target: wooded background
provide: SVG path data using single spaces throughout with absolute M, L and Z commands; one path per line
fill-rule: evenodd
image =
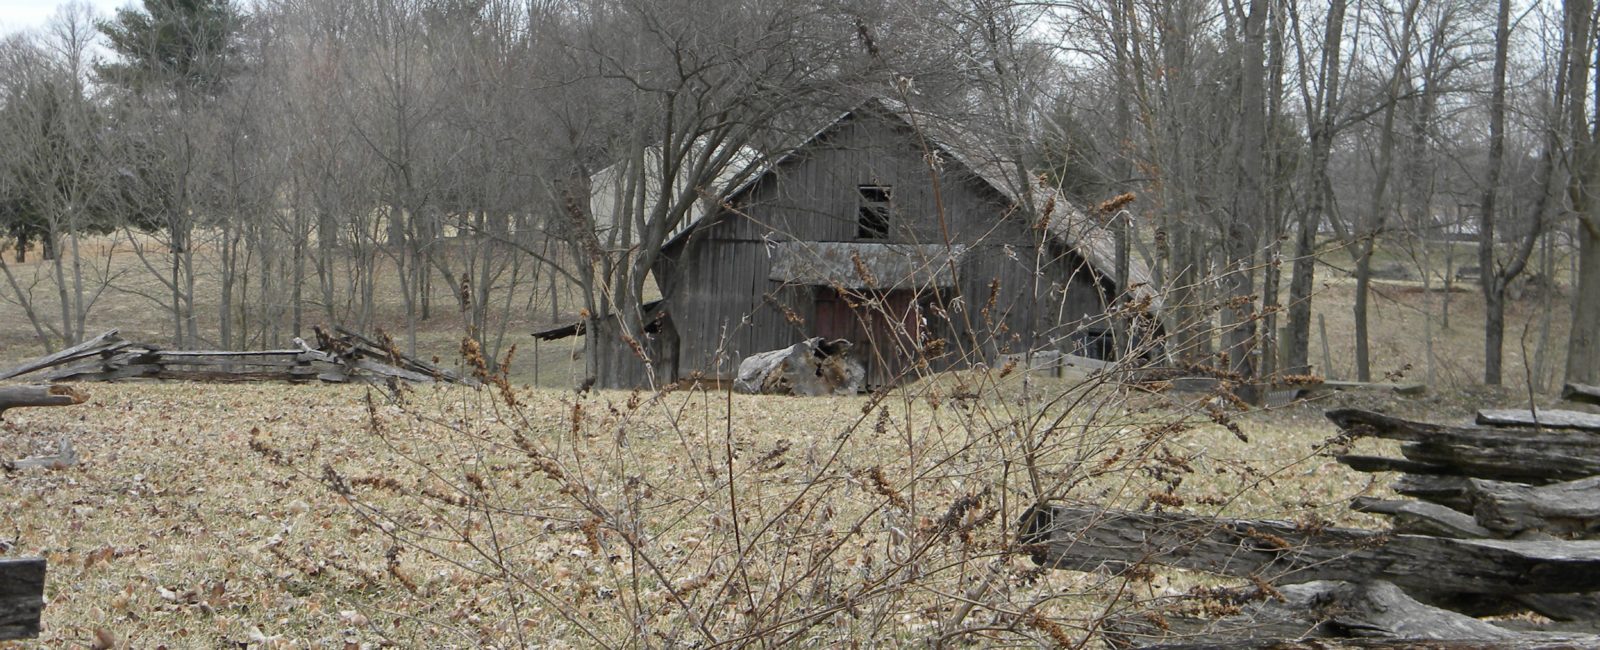
M 1316 373 L 1313 308 L 1331 278 L 1354 277 L 1351 331 L 1355 379 L 1376 374 L 1368 318 L 1373 280 L 1400 277 L 1421 282 L 1423 341 L 1450 324 L 1451 292 L 1464 283 L 1483 296 L 1483 383 L 1506 381 L 1507 302 L 1530 300 L 1547 315 L 1522 335 L 1524 375 L 1600 384 L 1600 205 L 1596 205 L 1596 10 L 1591 0 L 1515 3 L 1505 0 L 1074 0 L 740 0 L 146 0 L 107 17 L 69 3 L 45 29 L 5 36 L 0 56 L 0 302 L 23 315 L 39 352 L 63 348 L 114 324 L 109 306 L 126 299 L 163 314 L 171 345 L 228 349 L 279 347 L 317 323 L 392 328 L 409 354 L 441 318 L 499 360 L 523 323 L 578 318 L 640 332 L 654 256 L 709 188 L 751 175 L 841 111 L 874 96 L 903 102 L 932 124 L 953 125 L 1023 188 L 1037 175 L 1090 207 L 1131 191 L 1137 199 L 1117 214 L 1122 259 L 1144 260 L 1167 297 L 1166 328 L 1184 359 L 1252 376 Z M 620 219 L 599 223 L 590 209 L 590 175 L 608 166 L 621 176 Z M 589 346 L 588 369 L 602 368 L 607 346 Z

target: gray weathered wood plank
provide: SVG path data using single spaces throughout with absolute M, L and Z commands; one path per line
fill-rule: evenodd
M 1596 404 L 1600 404 L 1600 386 L 1596 386 L 1580 384 L 1568 384 L 1563 387 L 1562 398 L 1563 400 L 1581 403 Z
M 1377 499 L 1368 497 L 1358 497 L 1352 501 L 1351 508 L 1355 511 L 1388 516 L 1395 533 L 1429 535 L 1461 539 L 1492 538 L 1496 536 L 1493 531 L 1481 525 L 1470 515 L 1438 504 L 1419 501 Z
M 1391 486 L 1396 492 L 1402 495 L 1445 506 L 1464 513 L 1472 513 L 1470 478 L 1465 477 L 1440 475 L 1403 474 Z
M 1366 583 L 1321 581 L 1279 588 L 1282 599 L 1264 598 L 1246 603 L 1239 614 L 1214 620 L 1164 616 L 1158 623 L 1145 616 L 1128 616 L 1110 621 L 1108 635 L 1113 644 L 1151 648 L 1331 648 L 1352 647 L 1375 648 L 1553 648 L 1592 647 L 1600 637 L 1564 632 L 1514 630 L 1416 601 L 1393 584 L 1377 581 Z
M 1556 409 L 1486 409 L 1477 411 L 1476 424 L 1494 426 L 1543 427 L 1582 430 L 1600 432 L 1600 415 L 1576 411 Z
M 1475 477 L 1539 484 L 1579 479 L 1600 474 L 1600 436 L 1583 432 L 1471 426 L 1453 426 L 1411 421 L 1361 410 L 1343 409 L 1328 412 L 1327 416 L 1350 437 L 1378 437 L 1409 442 L 1401 448 L 1404 457 L 1415 462 L 1448 467 L 1452 472 Z
M 1309 384 L 1304 387 L 1310 391 L 1328 390 L 1332 391 L 1386 389 L 1400 395 L 1418 395 L 1426 393 L 1427 388 L 1425 384 L 1415 383 L 1409 384 L 1374 382 L 1325 380 L 1315 384 Z
M 11 408 L 28 407 L 42 407 L 65 406 L 80 404 L 88 400 L 88 395 L 82 391 L 68 386 L 38 384 L 40 385 L 0 386 L 0 415 Z
M 0 559 L 0 640 L 9 640 L 31 638 L 38 636 L 42 611 L 46 569 L 46 561 L 41 558 L 21 558 L 17 559 Z
M 1402 586 L 1437 591 L 1498 594 L 1590 592 L 1600 590 L 1600 541 L 1541 541 L 1463 540 L 1413 535 L 1391 535 L 1362 530 L 1330 527 L 1306 530 L 1284 522 L 1214 518 L 1193 515 L 1121 512 L 1053 505 L 1032 508 L 1023 516 L 1020 539 L 1041 566 L 1088 571 L 1109 563 L 1152 563 L 1239 577 L 1256 577 L 1283 584 L 1321 580 L 1386 580 Z
M 117 329 L 112 329 L 86 341 L 51 354 L 28 361 L 9 369 L 0 372 L 0 379 L 8 379 L 96 354 L 109 345 L 121 342 Z
M 1359 455 L 1336 455 L 1335 460 L 1340 463 L 1347 466 L 1356 471 L 1368 473 L 1387 472 L 1401 472 L 1411 474 L 1442 475 L 1459 475 L 1459 471 L 1445 465 L 1418 462 L 1404 459 Z
M 369 359 L 358 359 L 350 364 L 354 368 L 383 377 L 391 377 L 421 383 L 429 383 L 434 381 L 433 376 L 427 375 Z
M 1588 538 L 1600 532 L 1600 476 L 1580 480 L 1537 486 L 1507 482 L 1473 479 L 1469 481 L 1475 520 L 1482 525 L 1507 535 L 1529 531 L 1545 533 L 1561 537 L 1572 536 Z

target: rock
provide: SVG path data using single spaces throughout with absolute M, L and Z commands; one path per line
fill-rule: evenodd
M 787 348 L 759 353 L 745 358 L 740 364 L 734 388 L 738 392 L 749 394 L 768 394 L 809 396 L 832 395 L 853 395 L 862 389 L 866 373 L 863 365 L 850 354 L 851 344 L 844 340 L 826 341 L 820 337 L 808 339 Z

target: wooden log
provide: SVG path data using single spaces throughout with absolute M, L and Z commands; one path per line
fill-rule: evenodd
M 115 381 L 123 379 L 142 378 L 153 378 L 161 373 L 162 367 L 158 365 L 145 363 L 136 364 L 120 364 L 97 370 L 94 366 L 77 369 L 69 373 L 52 373 L 48 375 L 52 380 L 65 381 Z
M 1350 409 L 1329 411 L 1327 416 L 1343 429 L 1346 435 L 1356 437 L 1372 436 L 1410 442 L 1401 449 L 1406 459 L 1427 464 L 1448 466 L 1462 474 L 1476 477 L 1538 484 L 1579 479 L 1600 474 L 1600 436 L 1580 432 L 1442 425 L 1410 421 L 1370 412 Z
M 0 380 L 8 379 L 97 354 L 105 347 L 121 342 L 117 329 L 112 329 L 86 341 L 51 354 L 28 361 L 22 364 L 0 372 Z
M 454 372 L 387 348 L 379 342 L 341 326 L 334 326 L 336 332 L 366 348 L 368 353 L 394 362 L 409 369 L 437 377 L 453 383 L 462 383 L 473 385 L 478 383 L 475 379 L 465 378 Z
M 1398 494 L 1445 506 L 1464 513 L 1472 513 L 1472 500 L 1470 478 L 1456 476 L 1404 474 L 1391 486 Z
M 1596 432 L 1600 432 L 1600 415 L 1576 411 L 1556 409 L 1487 409 L 1476 412 L 1476 424 L 1494 426 L 1541 427 L 1581 430 Z
M 1386 580 L 1402 586 L 1437 591 L 1498 594 L 1587 592 L 1600 590 L 1600 541 L 1549 541 L 1463 540 L 1413 535 L 1390 535 L 1348 528 L 1303 529 L 1285 522 L 1215 518 L 1192 515 L 1123 512 L 1050 505 L 1031 507 L 1022 519 L 1020 540 L 1041 566 L 1086 571 L 1111 563 L 1152 563 L 1239 577 L 1254 577 L 1285 584 L 1318 580 Z
M 357 359 L 349 364 L 352 368 L 381 377 L 402 379 L 408 381 L 426 383 L 434 381 L 435 377 L 369 359 Z
M 1527 609 L 1556 621 L 1582 622 L 1590 624 L 1589 631 L 1595 631 L 1600 620 L 1600 593 L 1586 593 L 1582 594 L 1523 594 L 1512 596 L 1513 600 Z
M 1410 639 L 1329 639 L 1267 638 L 1220 642 L 1202 641 L 1141 646 L 1142 650 L 1578 650 L 1595 648 L 1598 640 L 1588 637 L 1570 637 L 1557 635 L 1538 639 L 1519 638 L 1506 640 L 1432 640 Z
M 1459 539 L 1478 539 L 1495 537 L 1494 532 L 1478 523 L 1474 517 L 1442 505 L 1420 501 L 1386 500 L 1364 497 L 1358 497 L 1352 501 L 1351 507 L 1354 511 L 1384 515 L 1390 518 L 1394 532 L 1405 534 L 1429 535 Z
M 160 350 L 155 353 L 161 358 L 177 359 L 196 358 L 208 358 L 220 360 L 238 360 L 261 357 L 291 359 L 301 354 L 302 350 L 268 350 L 246 351 L 202 351 L 186 350 L 182 351 Z
M 1530 531 L 1540 532 L 1561 537 L 1589 538 L 1600 532 L 1600 476 L 1540 486 L 1478 479 L 1469 480 L 1474 517 L 1479 524 L 1508 536 Z
M 264 369 L 269 368 L 289 368 L 294 367 L 299 363 L 293 359 L 255 358 L 227 359 L 210 357 L 170 358 L 162 356 L 158 362 L 161 366 L 172 367 L 206 368 L 211 367 Z
M 1580 384 L 1568 384 L 1563 387 L 1562 398 L 1563 400 L 1581 403 L 1594 404 L 1600 405 L 1600 386 L 1596 386 Z
M 84 361 L 53 369 L 39 377 L 49 381 L 83 381 L 87 377 L 120 369 L 133 365 L 148 365 L 154 363 L 156 351 L 145 347 L 129 345 L 115 350 L 108 349 L 108 353 L 99 359 Z
M 302 353 L 297 350 L 271 350 L 265 351 L 223 352 L 211 351 L 161 351 L 152 353 L 152 362 L 163 365 L 210 366 L 263 367 L 291 367 L 297 364 Z
M 1458 475 L 1461 473 L 1450 466 L 1417 462 L 1408 460 L 1359 455 L 1337 455 L 1334 460 L 1359 472 L 1371 473 L 1392 471 L 1413 474 L 1438 475 Z
M 38 637 L 40 627 L 40 620 L 44 603 L 44 592 L 46 561 L 41 558 L 22 558 L 18 559 L 0 559 L 0 641 Z
M 193 370 L 180 368 L 162 367 L 157 371 L 139 376 L 170 381 L 186 381 L 219 383 L 275 381 L 291 381 L 297 378 L 287 368 L 274 370 L 226 369 Z
M 80 404 L 88 400 L 88 394 L 72 387 L 59 385 L 23 385 L 19 386 L 0 386 L 0 415 L 10 408 L 64 406 Z
M 1166 616 L 1157 624 L 1146 617 L 1119 619 L 1111 624 L 1110 640 L 1116 645 L 1155 648 L 1476 648 L 1572 648 L 1600 642 L 1600 638 L 1582 634 L 1513 630 L 1416 601 L 1393 584 L 1381 581 L 1362 583 L 1320 581 L 1279 588 L 1282 599 L 1257 600 L 1244 605 L 1240 614 L 1210 621 Z M 1146 645 L 1155 640 L 1161 645 Z
M 1427 389 L 1426 384 L 1414 383 L 1406 384 L 1394 383 L 1347 381 L 1325 380 L 1318 383 L 1305 385 L 1305 389 L 1312 392 L 1323 391 L 1370 390 L 1388 390 L 1400 395 L 1412 396 L 1425 394 Z

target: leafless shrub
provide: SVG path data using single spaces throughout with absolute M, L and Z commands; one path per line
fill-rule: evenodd
M 473 363 L 490 387 L 371 397 L 368 429 L 374 453 L 392 459 L 390 475 L 352 475 L 331 463 L 321 480 L 388 540 L 383 558 L 354 559 L 362 580 L 394 583 L 397 594 L 425 603 L 418 621 L 396 619 L 386 635 L 421 642 L 432 628 L 446 627 L 490 645 L 530 644 L 535 630 L 587 645 L 616 646 L 641 638 L 668 645 L 721 646 L 850 643 L 1029 643 L 1076 647 L 1103 634 L 1102 623 L 1164 602 L 1153 571 L 1138 566 L 1087 574 L 1040 570 L 1016 540 L 1022 511 L 1034 503 L 1056 499 L 1143 510 L 1224 504 L 1234 495 L 1200 487 L 1204 452 L 1177 442 L 1209 420 L 1224 421 L 1233 403 L 1202 397 L 1185 404 L 1140 384 L 1160 340 L 1153 337 L 1122 351 L 1122 362 L 1062 379 L 1026 366 L 1029 355 L 1000 367 L 934 372 L 940 347 L 912 338 L 895 353 L 916 356 L 899 385 L 864 397 L 782 402 L 786 414 L 748 415 L 779 400 L 711 391 L 692 384 L 649 392 L 581 392 L 554 398 L 496 381 L 481 358 Z M 457 583 L 474 585 L 470 608 L 447 612 Z M 944 353 L 972 358 L 975 352 L 954 341 Z M 1250 471 L 1219 465 L 1208 471 L 1236 472 L 1245 484 Z M 852 298 L 871 309 L 885 308 L 863 293 Z M 293 455 L 272 449 L 273 462 Z

